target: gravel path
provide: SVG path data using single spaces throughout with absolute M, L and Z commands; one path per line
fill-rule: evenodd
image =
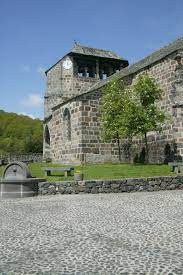
M 183 274 L 183 191 L 162 191 L 149 193 L 145 192 L 137 193 L 82 195 L 60 195 L 0 201 L 0 274 L 11 274 L 167 274 Z

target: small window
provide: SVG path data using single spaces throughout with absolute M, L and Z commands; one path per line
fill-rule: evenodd
M 64 128 L 65 136 L 67 140 L 71 140 L 71 119 L 69 110 L 66 108 L 64 111 L 63 118 L 64 124 Z
M 44 134 L 45 138 L 45 143 L 49 145 L 50 145 L 50 133 L 47 125 L 46 124 L 45 131 L 45 136 Z

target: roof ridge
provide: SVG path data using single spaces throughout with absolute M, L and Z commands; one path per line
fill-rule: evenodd
M 143 58 L 132 64 L 124 68 L 120 71 L 115 73 L 109 77 L 105 80 L 98 83 L 96 83 L 91 87 L 90 87 L 86 93 L 102 87 L 104 85 L 111 81 L 113 78 L 117 77 L 122 78 L 135 73 L 143 69 L 164 58 L 168 55 L 181 49 L 180 48 L 182 48 L 183 50 L 183 43 L 180 47 L 179 43 L 183 42 L 183 36 L 176 39 L 170 43 L 162 47 Z M 170 50 L 164 53 L 165 50 L 168 49 Z M 172 48 L 173 46 L 177 46 L 176 48 Z M 156 55 L 159 53 L 159 56 Z
M 96 48 L 87 46 L 77 43 L 75 43 L 73 48 L 71 49 L 71 53 L 78 53 L 86 55 L 92 55 L 104 57 L 108 58 L 112 58 L 122 60 L 123 60 L 127 61 L 117 53 L 111 50 Z
M 59 108 L 57 107 L 68 102 L 76 98 L 92 92 L 95 92 L 96 90 L 101 88 L 106 84 L 117 77 L 118 78 L 122 78 L 135 73 L 143 69 L 173 53 L 181 49 L 183 49 L 183 36 L 176 39 L 170 43 L 158 49 L 145 57 L 123 69 L 120 71 L 112 75 L 105 80 L 100 81 L 94 84 L 85 92 L 79 95 L 74 95 L 76 96 L 72 97 L 67 101 L 61 104 L 54 106 L 54 108 Z M 151 58 L 153 54 L 154 59 L 151 59 Z M 181 46 L 178 44 L 182 42 Z M 168 49 L 168 51 L 165 50 Z
M 109 52 L 117 54 L 115 52 L 110 50 L 98 48 L 87 46 L 83 45 L 79 43 L 75 44 L 75 46 L 73 48 L 76 46 L 80 46 L 85 48 L 97 50 L 105 52 Z

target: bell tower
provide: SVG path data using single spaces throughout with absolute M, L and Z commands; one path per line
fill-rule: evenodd
M 57 105 L 65 102 L 69 99 L 75 96 L 83 93 L 87 91 L 91 86 L 100 81 L 104 80 L 111 75 L 125 67 L 128 66 L 128 61 L 122 58 L 113 52 L 105 50 L 87 47 L 79 44 L 75 43 L 73 49 L 55 64 L 50 68 L 46 71 L 47 81 L 47 87 L 45 97 L 45 118 L 49 117 L 52 112 L 52 108 Z

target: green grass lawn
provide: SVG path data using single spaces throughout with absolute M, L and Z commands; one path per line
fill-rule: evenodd
M 141 177 L 162 176 L 172 176 L 177 174 L 171 172 L 169 165 L 152 165 L 122 164 L 90 164 L 92 165 L 76 166 L 74 171 L 79 170 L 84 173 L 84 179 L 110 179 L 131 178 Z M 63 165 L 48 163 L 32 163 L 34 164 L 29 164 L 29 168 L 32 176 L 41 177 L 45 178 L 43 168 L 48 166 L 55 167 L 64 167 Z M 53 172 L 53 175 L 46 177 L 47 181 L 56 181 L 73 180 L 73 176 L 65 178 L 63 172 Z M 0 167 L 0 175 L 1 177 L 4 167 Z

